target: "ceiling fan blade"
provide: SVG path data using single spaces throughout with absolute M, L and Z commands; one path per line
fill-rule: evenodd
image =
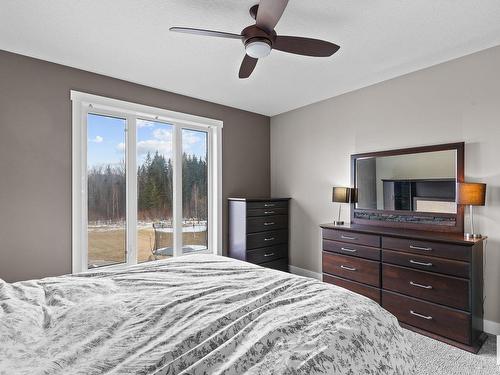
M 257 63 L 258 59 L 256 59 L 245 54 L 245 56 L 242 62 L 239 72 L 239 78 L 243 78 L 241 79 L 247 78 L 251 75 Z
M 317 39 L 289 36 L 277 36 L 275 41 L 273 44 L 273 49 L 295 54 L 317 57 L 327 57 L 332 55 L 339 50 L 339 46 L 333 43 Z
M 206 36 L 225 38 L 242 40 L 242 36 L 238 34 L 229 33 L 209 30 L 192 28 L 182 27 L 172 27 L 168 30 L 176 32 L 192 34 Z
M 273 31 L 281 17 L 288 3 L 288 0 L 261 0 L 258 7 L 256 22 L 256 25 L 260 28 L 270 33 Z

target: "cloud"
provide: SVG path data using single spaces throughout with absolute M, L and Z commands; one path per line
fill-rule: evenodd
M 172 156 L 172 144 L 171 142 L 155 139 L 151 140 L 141 141 L 137 143 L 137 152 L 139 156 L 146 155 L 149 151 L 152 155 L 158 151 L 161 154 L 168 158 Z
M 137 144 L 137 153 L 139 157 L 144 157 L 147 153 L 154 154 L 157 152 L 167 158 L 171 158 L 173 153 L 173 129 L 157 128 L 152 131 L 152 139 L 139 141 Z M 201 152 L 201 156 L 205 153 L 206 137 L 206 133 L 193 131 L 183 131 L 182 138 L 182 144 L 183 152 L 190 154 L 197 154 Z M 126 148 L 125 143 L 121 143 L 117 144 L 116 149 L 118 153 L 124 153 Z
M 102 143 L 104 140 L 105 139 L 101 136 L 97 135 L 96 136 L 95 138 L 90 140 L 90 142 L 98 143 Z
M 137 144 L 137 153 L 139 157 L 144 156 L 148 153 L 154 154 L 157 152 L 162 155 L 164 155 L 167 159 L 172 157 L 172 142 L 168 141 L 165 141 L 157 139 L 150 139 L 152 140 L 140 141 Z M 126 148 L 125 143 L 119 143 L 116 147 L 117 152 L 123 154 Z
M 190 154 L 197 153 L 193 146 L 198 146 L 198 148 L 205 148 L 203 147 L 206 143 L 206 133 L 194 131 L 183 131 L 182 140 L 183 152 Z
M 149 153 L 153 154 L 157 152 L 163 155 L 169 159 L 172 155 L 172 150 L 173 132 L 171 129 L 157 128 L 152 131 L 153 139 L 145 140 L 137 142 L 137 152 L 139 156 L 143 156 Z
M 172 142 L 172 137 L 173 135 L 171 130 L 164 129 L 160 128 L 156 128 L 158 129 L 153 130 L 153 137 L 158 140 Z

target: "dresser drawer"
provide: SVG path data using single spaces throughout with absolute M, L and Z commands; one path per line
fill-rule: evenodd
M 288 213 L 288 209 L 286 208 L 261 208 L 257 209 L 247 209 L 247 217 L 256 217 L 260 216 L 267 217 L 265 216 L 283 215 L 287 215 Z
M 323 272 L 325 272 L 337 276 L 371 285 L 376 287 L 380 287 L 380 263 L 374 261 L 327 252 L 323 251 Z
M 286 258 L 282 259 L 281 259 L 269 262 L 259 264 L 260 266 L 277 270 L 285 272 L 289 272 L 288 265 L 288 261 Z
M 331 275 L 323 274 L 323 281 L 331 284 L 336 285 L 349 290 L 367 297 L 371 299 L 380 304 L 381 300 L 380 289 L 373 287 L 354 281 L 349 280 Z
M 247 235 L 247 249 L 251 249 L 260 248 L 271 246 L 279 244 L 283 244 L 287 243 L 288 239 L 288 230 L 276 230 L 278 231 L 273 231 L 257 233 Z
M 465 278 L 469 278 L 470 263 L 458 261 L 434 257 L 420 255 L 389 250 L 382 250 L 382 256 L 383 262 L 427 271 L 440 273 Z
M 323 239 L 323 250 L 337 253 L 359 257 L 374 260 L 380 260 L 380 249 L 361 245 L 353 244 L 349 244 L 341 242 Z
M 363 245 L 375 247 L 380 247 L 380 237 L 376 235 L 356 233 L 339 230 L 333 229 L 323 229 L 323 239 L 326 239 L 335 241 L 339 241 L 347 243 Z
M 469 281 L 464 279 L 421 271 L 385 264 L 382 264 L 382 282 L 383 288 L 429 301 L 464 310 L 469 311 Z
M 247 233 L 251 233 L 258 232 L 274 230 L 279 229 L 286 229 L 288 226 L 288 216 L 284 215 L 277 215 L 279 216 L 265 217 L 252 217 L 247 219 Z
M 251 202 L 247 202 L 247 208 L 250 209 L 268 209 L 283 208 L 287 208 L 288 206 L 288 202 L 287 200 L 285 201 L 267 201 Z
M 400 322 L 434 333 L 465 344 L 470 344 L 471 338 L 471 316 L 467 313 L 453 309 L 422 301 L 409 297 L 385 291 L 382 291 L 382 306 L 387 310 L 397 317 Z
M 288 250 L 287 245 L 280 245 L 276 246 L 268 247 L 252 250 L 248 250 L 246 254 L 246 260 L 251 263 L 258 264 L 273 261 L 277 259 L 284 258 L 288 258 Z
M 407 239 L 402 239 L 390 237 L 382 237 L 382 249 L 398 250 L 411 253 L 423 255 L 440 257 L 457 260 L 466 261 L 470 261 L 470 247 L 445 243 L 423 241 Z

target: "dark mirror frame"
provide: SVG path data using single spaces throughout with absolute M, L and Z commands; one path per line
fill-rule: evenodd
M 365 209 L 356 208 L 355 204 L 351 204 L 351 223 L 356 224 L 421 230 L 443 232 L 454 232 L 463 233 L 464 229 L 464 207 L 461 205 L 457 205 L 457 214 L 443 213 L 431 213 L 407 211 L 396 211 Z M 459 143 L 453 143 L 409 148 L 357 154 L 351 155 L 351 186 L 356 187 L 356 163 L 358 159 L 370 157 L 377 157 L 392 156 L 439 151 L 453 150 L 456 151 L 456 182 L 464 182 L 464 154 L 465 144 L 461 142 Z

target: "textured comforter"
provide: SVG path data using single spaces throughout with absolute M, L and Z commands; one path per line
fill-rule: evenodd
M 191 255 L 173 259 L 114 269 L 7 284 L 0 279 L 0 374 L 158 374 L 376 374 L 412 374 L 413 360 L 409 345 L 395 318 L 372 301 L 344 289 L 313 280 L 263 268 L 227 258 L 208 255 Z

